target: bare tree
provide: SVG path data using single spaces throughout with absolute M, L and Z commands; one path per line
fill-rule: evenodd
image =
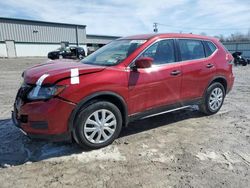
M 246 34 L 244 34 L 240 32 L 236 32 L 227 37 L 226 37 L 223 35 L 221 34 L 214 37 L 218 38 L 221 42 L 239 42 L 246 41 L 250 41 L 250 28 Z
M 221 34 L 213 37 L 217 38 L 222 42 L 224 42 L 228 40 L 224 37 L 225 36 Z

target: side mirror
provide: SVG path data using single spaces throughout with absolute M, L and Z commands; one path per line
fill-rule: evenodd
M 153 62 L 153 58 L 147 57 L 142 57 L 138 59 L 135 61 L 135 68 L 150 68 L 151 67 Z

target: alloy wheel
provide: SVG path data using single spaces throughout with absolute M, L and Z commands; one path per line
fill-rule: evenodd
M 90 115 L 89 116 L 86 121 L 83 128 L 84 134 L 87 140 L 92 143 L 97 144 L 105 142 L 110 139 L 113 135 L 116 129 L 117 125 L 117 121 L 115 115 L 110 111 L 106 109 L 101 109 L 94 112 Z
M 221 88 L 217 87 L 213 89 L 210 95 L 209 100 L 209 106 L 211 110 L 215 111 L 219 109 L 222 104 L 223 100 L 223 92 Z

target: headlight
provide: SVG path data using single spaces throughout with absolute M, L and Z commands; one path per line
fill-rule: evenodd
M 33 88 L 29 93 L 27 97 L 30 100 L 43 100 L 52 98 L 52 97 L 57 95 L 61 93 L 65 88 L 65 86 L 37 86 Z

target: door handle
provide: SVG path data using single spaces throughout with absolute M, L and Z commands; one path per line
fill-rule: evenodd
M 207 68 L 211 68 L 215 66 L 214 65 L 210 63 L 209 62 L 206 66 Z
M 172 71 L 171 74 L 172 76 L 176 76 L 182 73 L 180 72 L 182 71 L 176 70 Z

